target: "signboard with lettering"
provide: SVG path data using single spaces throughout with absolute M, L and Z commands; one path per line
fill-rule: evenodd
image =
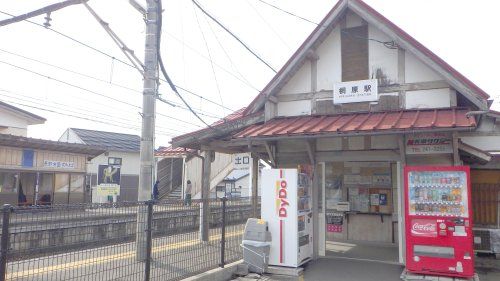
M 355 103 L 357 102 L 378 101 L 378 79 L 370 79 L 368 80 L 364 80 L 344 82 L 334 84 L 333 93 L 333 104 Z
M 424 134 L 417 134 L 408 136 L 406 142 L 406 154 L 428 154 L 449 153 L 453 153 L 452 140 L 451 135 L 444 133 L 426 133 Z
M 98 170 L 98 175 L 97 196 L 108 196 L 113 195 L 115 196 L 120 195 L 120 166 L 108 165 L 99 165 Z
M 52 168 L 71 169 L 75 169 L 75 163 L 73 162 L 60 161 L 48 160 L 44 160 L 44 167 L 48 168 Z
M 240 154 L 235 154 L 233 155 L 233 159 L 234 169 L 249 169 L 251 160 L 250 154 L 244 153 Z

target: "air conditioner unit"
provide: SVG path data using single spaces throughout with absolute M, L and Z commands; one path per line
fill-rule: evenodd
M 486 253 L 490 253 L 495 254 L 497 258 L 500 258 L 500 229 L 478 228 L 473 228 L 474 238 L 474 248 L 475 252 Z

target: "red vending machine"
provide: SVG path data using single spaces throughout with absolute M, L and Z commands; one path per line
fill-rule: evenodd
M 405 186 L 406 244 L 406 267 L 409 272 L 431 275 L 439 275 L 470 278 L 474 275 L 474 259 L 471 205 L 470 174 L 469 167 L 464 166 L 444 167 L 424 166 L 416 167 L 406 166 L 405 171 Z

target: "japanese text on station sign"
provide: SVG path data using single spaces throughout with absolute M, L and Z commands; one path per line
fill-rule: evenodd
M 251 158 L 249 154 L 234 154 L 233 157 L 234 168 L 237 169 L 248 169 L 251 161 Z
M 376 101 L 378 100 L 378 84 L 377 79 L 371 79 L 369 80 L 364 80 L 344 82 L 334 84 L 333 96 L 333 100 L 334 104 L 353 103 L 357 102 Z

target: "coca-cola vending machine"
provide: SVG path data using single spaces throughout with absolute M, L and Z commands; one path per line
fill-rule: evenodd
M 438 275 L 471 278 L 474 274 L 474 261 L 470 185 L 470 172 L 469 167 L 463 166 L 446 167 L 424 166 L 414 167 L 406 166 L 405 171 L 405 186 L 406 244 L 406 267 L 409 272 L 431 275 Z

